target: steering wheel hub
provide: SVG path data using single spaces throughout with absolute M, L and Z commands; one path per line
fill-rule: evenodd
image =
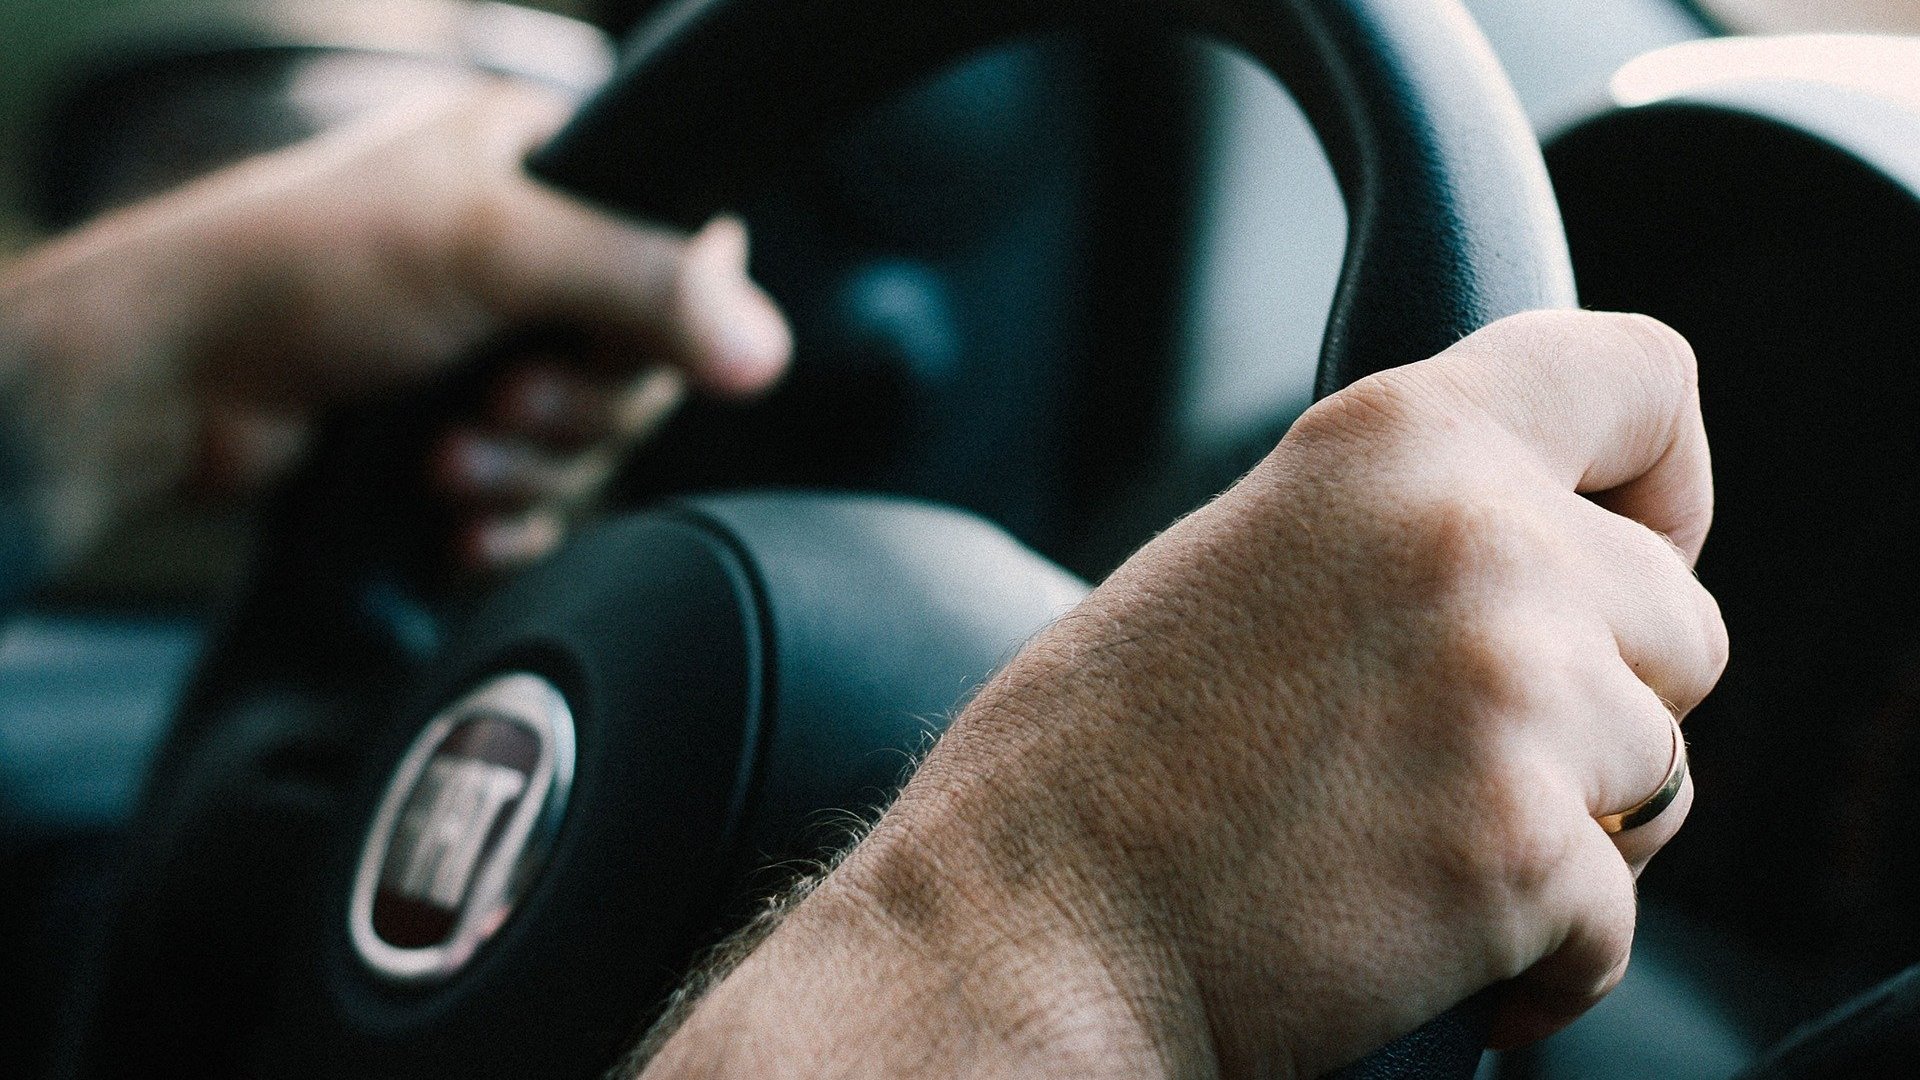
M 358 956 L 375 975 L 396 983 L 429 983 L 454 977 L 503 923 L 547 859 L 572 783 L 575 727 L 566 698 L 548 680 L 525 671 L 497 676 L 432 719 L 405 754 L 386 789 L 360 852 L 349 909 L 349 935 Z
M 280 890 L 278 906 L 244 942 L 262 969 L 244 999 L 235 980 L 207 982 L 258 1017 L 236 1025 L 232 1009 L 181 1010 L 226 1057 L 198 1074 L 272 1077 L 576 1077 L 600 1074 L 630 1043 L 697 951 L 753 913 L 768 864 L 817 862 L 845 840 L 832 812 L 884 804 L 909 764 L 984 677 L 1085 594 L 1084 586 L 982 520 L 954 510 L 887 497 L 762 492 L 703 496 L 594 527 L 488 600 L 419 674 L 419 712 L 367 707 L 369 738 L 341 740 L 356 758 L 400 761 L 357 790 L 312 767 L 296 777 L 338 797 L 308 850 L 340 849 L 338 862 Z M 1245 49 L 1293 90 L 1322 140 L 1346 198 L 1351 240 L 1320 363 L 1320 391 L 1435 353 L 1486 322 L 1524 309 L 1573 306 L 1571 266 L 1538 145 L 1491 53 L 1455 0 L 1140 0 L 928 5 L 869 0 L 685 0 L 635 32 L 620 72 L 529 165 L 536 176 L 614 209 L 693 226 L 779 175 L 803 145 L 967 51 L 1037 31 L 1122 20 L 1209 32 Z M 1361 1066 L 1364 1076 L 1471 1075 L 1485 1037 L 1470 1012 L 1430 1026 Z M 578 769 L 569 795 L 541 763 L 562 737 L 538 712 L 462 695 L 502 672 L 544 671 L 578 729 Z M 206 826 L 208 860 L 173 878 L 179 899 L 155 917 L 201 926 L 199 898 L 231 852 L 232 822 L 183 799 L 182 818 Z M 111 1051 L 150 1061 L 148 1031 L 176 1035 L 183 1025 L 144 999 L 91 1025 Z M 288 575 L 297 588 L 389 569 L 386 543 L 323 545 L 290 530 L 285 550 L 320 553 L 344 570 Z M 247 701 L 262 666 L 233 659 L 222 669 L 237 691 L 208 701 Z M 315 489 L 362 491 L 368 472 L 315 467 Z M 227 737 L 197 744 L 234 757 L 236 707 L 199 722 Z M 125 986 L 174 974 L 138 954 L 114 972 Z M 543 870 L 533 830 L 570 803 Z M 334 837 L 336 823 L 364 820 L 375 827 Z

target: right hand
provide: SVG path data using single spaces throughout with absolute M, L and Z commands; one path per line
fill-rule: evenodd
M 1552 311 L 1502 320 L 1431 360 L 1366 379 L 1312 409 L 1268 458 L 1233 489 L 1147 545 L 1074 611 L 1025 649 L 969 706 L 874 831 L 700 1010 L 659 1062 L 694 1062 L 700 1031 L 762 1020 L 814 1042 L 751 1058 L 760 1075 L 921 1075 L 880 1061 L 938 1063 L 943 1074 L 1316 1076 L 1355 1059 L 1491 984 L 1507 981 L 1495 1041 L 1530 1041 L 1572 1020 L 1623 974 L 1635 921 L 1634 875 L 1683 822 L 1692 789 L 1649 825 L 1610 837 L 1594 819 L 1636 804 L 1661 784 L 1672 754 L 1670 716 L 1685 715 L 1717 681 L 1728 649 L 1717 606 L 1690 572 L 1711 520 L 1711 481 L 1691 353 L 1677 334 L 1642 316 Z M 1004 1056 L 969 1070 L 963 1046 Z M 807 988 L 776 1008 L 780 987 Z

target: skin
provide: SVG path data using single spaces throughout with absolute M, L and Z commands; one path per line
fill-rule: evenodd
M 287 472 L 322 411 L 422 383 L 505 335 L 535 327 L 564 327 L 569 348 L 514 356 L 479 414 L 452 419 L 426 467 L 437 490 L 463 513 L 456 554 L 477 568 L 505 568 L 543 553 L 559 538 L 561 509 L 592 491 L 616 456 L 677 401 L 683 387 L 734 398 L 760 392 L 782 373 L 791 348 L 779 310 L 746 276 L 746 233 L 736 220 L 718 219 L 693 237 L 609 217 L 537 184 L 518 165 L 567 116 L 566 103 L 544 92 L 504 84 L 418 103 L 217 173 L 174 193 L 113 214 L 27 254 L 0 273 L 0 387 L 45 480 L 40 503 L 56 561 L 72 556 L 138 508 L 191 489 L 251 493 Z
M 1640 316 L 1559 311 L 1506 319 L 1431 360 L 1364 381 L 1316 406 L 1249 477 L 1148 544 L 1071 614 L 1033 642 L 968 707 L 876 828 L 695 1008 L 644 1071 L 644 1077 L 1313 1077 L 1346 1063 L 1488 985 L 1509 980 L 1494 1038 L 1503 1045 L 1543 1037 L 1597 1002 L 1623 975 L 1635 921 L 1634 876 L 1684 821 L 1692 790 L 1646 827 L 1611 837 L 1593 819 L 1636 804 L 1662 782 L 1670 761 L 1671 727 L 1718 679 L 1728 647 L 1716 604 L 1690 573 L 1711 519 L 1712 489 L 1691 353 L 1676 333 Z
M 1525 1042 L 1570 1021 L 1619 980 L 1633 933 L 1635 874 L 1684 821 L 1692 789 L 1648 827 L 1610 838 L 1593 818 L 1637 804 L 1668 770 L 1672 725 L 1710 690 L 1727 656 L 1718 609 L 1689 571 L 1711 522 L 1712 490 L 1691 354 L 1675 333 L 1640 316 L 1558 312 L 1506 319 L 1433 359 L 1369 379 L 1317 405 L 1241 483 L 1151 542 L 980 692 L 872 832 L 694 1006 L 644 1071 L 649 1078 L 896 1076 L 1312 1077 L 1349 1061 L 1487 985 L 1507 983 L 1496 1040 Z M 517 165 L 565 110 L 539 94 L 504 87 L 411 109 L 236 168 L 34 252 L 0 277 L 0 386 L 47 467 L 46 519 L 67 549 L 197 475 L 241 488 L 282 472 L 319 409 L 426 380 L 505 332 L 559 323 L 580 331 L 575 354 L 519 358 L 482 415 L 455 424 L 428 466 L 481 530 L 506 530 L 494 558 L 538 549 L 525 524 L 643 426 L 682 381 L 716 394 L 751 394 L 777 376 L 790 346 L 784 322 L 744 273 L 744 234 L 725 220 L 690 238 L 609 219 L 531 183 Z

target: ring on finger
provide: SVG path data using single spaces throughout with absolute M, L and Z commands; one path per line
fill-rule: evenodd
M 1599 816 L 1596 820 L 1607 834 L 1618 834 L 1643 826 L 1653 821 L 1674 802 L 1683 787 L 1688 774 L 1688 758 L 1685 743 L 1677 720 L 1669 716 L 1672 745 L 1669 766 L 1665 777 L 1653 793 L 1638 803 L 1622 811 Z

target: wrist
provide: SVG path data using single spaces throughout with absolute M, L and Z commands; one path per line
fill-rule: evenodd
M 1211 1075 L 1204 1016 L 1180 963 L 1150 922 L 1065 865 L 1037 865 L 1050 842 L 1033 836 L 1030 848 L 1004 829 L 1015 824 L 1002 801 L 1017 794 L 969 788 L 960 793 L 917 781 L 875 829 L 699 1007 L 655 1060 L 649 1078 L 715 1075 L 804 1076 L 896 1075 L 1078 1077 L 1177 1077 Z
M 212 287 L 205 239 L 188 229 L 176 236 L 153 215 L 134 211 L 113 215 L 77 233 L 36 248 L 0 274 L 0 384 L 17 454 L 29 463 L 32 475 L 20 493 L 37 523 L 47 561 L 55 568 L 72 559 L 132 511 L 179 485 L 193 462 L 196 427 L 191 391 L 194 375 L 186 366 L 195 320 L 203 315 Z

